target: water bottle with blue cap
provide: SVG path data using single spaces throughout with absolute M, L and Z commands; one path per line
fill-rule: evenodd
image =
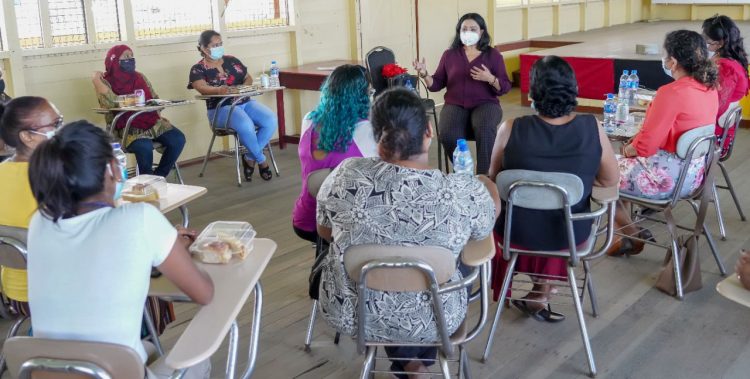
M 457 146 L 453 153 L 453 165 L 454 173 L 459 174 L 465 174 L 474 175 L 474 166 L 473 159 L 466 140 L 464 139 L 458 139 L 457 142 Z

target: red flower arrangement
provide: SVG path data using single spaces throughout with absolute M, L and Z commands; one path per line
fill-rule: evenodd
M 385 65 L 384 65 L 381 72 L 383 77 L 387 79 L 390 78 L 406 73 L 407 73 L 407 70 L 397 64 L 393 63 L 389 63 Z

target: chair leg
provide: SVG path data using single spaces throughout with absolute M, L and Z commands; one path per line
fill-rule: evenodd
M 334 344 L 338 345 L 339 344 L 340 336 L 340 332 L 337 331 L 335 334 L 334 339 Z
M 245 159 L 240 156 L 240 143 L 239 138 L 236 133 L 235 135 L 234 133 L 235 145 L 235 155 L 236 163 L 237 179 L 238 187 L 242 187 L 241 167 L 242 167 L 241 163 L 241 159 Z
M 676 288 L 675 297 L 679 300 L 683 300 L 684 296 L 682 284 L 681 271 L 681 267 L 679 259 L 679 247 L 677 243 L 677 237 L 671 234 L 672 255 L 675 283 L 675 290 Z
M 442 351 L 438 351 L 438 357 L 440 365 L 442 376 L 443 374 L 444 379 L 450 379 L 451 376 L 450 373 L 449 363 L 447 358 Z
M 716 185 L 714 184 L 712 187 L 712 192 L 717 219 L 719 225 L 719 229 L 720 235 L 722 240 L 726 240 L 726 233 L 723 216 L 721 210 L 720 201 Z
M 7 340 L 17 335 L 18 331 L 23 323 L 29 318 L 26 316 L 21 316 L 16 320 L 8 331 L 6 338 Z M 4 353 L 0 351 L 0 377 L 6 369 L 6 359 Z
M 597 318 L 599 314 L 595 288 L 592 275 L 590 269 L 590 262 L 583 259 L 583 264 L 585 272 L 586 284 L 586 289 L 588 290 L 591 303 L 592 311 L 592 316 Z
M 280 175 L 280 174 L 277 163 L 275 159 L 272 147 L 271 148 L 270 143 L 267 147 L 271 161 L 272 164 L 277 177 L 281 176 Z
M 207 153 L 203 161 L 202 168 L 199 174 L 199 177 L 203 177 L 208 162 L 216 136 L 213 132 L 212 134 L 211 141 L 210 141 Z
M 719 269 L 721 276 L 726 276 L 727 274 L 726 269 L 714 241 L 704 221 L 703 226 L 703 232 L 705 236 L 710 249 Z
M 318 300 L 313 300 L 311 312 L 308 324 L 307 332 L 306 334 L 304 352 L 310 352 L 311 350 L 310 346 L 311 344 L 314 326 L 317 314 Z
M 365 360 L 363 364 L 362 371 L 359 379 L 370 379 L 370 372 L 372 371 L 375 357 L 376 348 L 369 345 L 366 349 L 366 356 Z
M 238 348 L 238 325 L 236 320 L 234 320 L 231 325 L 229 333 L 228 344 L 228 350 L 226 367 L 225 376 L 227 378 L 234 378 L 235 374 L 236 364 Z
M 746 218 L 743 212 L 736 194 L 732 183 L 723 162 L 717 162 L 721 170 L 726 183 L 737 209 L 742 221 L 746 221 Z
M 459 377 L 463 379 L 471 379 L 470 367 L 469 366 L 470 362 L 464 344 L 459 346 L 460 351 L 459 362 Z
M 175 162 L 174 168 L 175 176 L 179 184 L 184 184 L 184 183 L 179 167 L 180 166 L 176 163 Z
M 503 311 L 506 298 L 512 279 L 512 275 L 518 256 L 517 254 L 513 254 L 507 267 L 503 281 L 495 315 L 493 321 L 488 337 L 485 349 L 482 358 L 482 362 L 485 363 L 489 357 L 494 340 L 494 336 L 500 322 L 500 317 Z
M 588 334 L 583 311 L 579 295 L 574 272 L 573 267 L 568 266 L 568 279 L 570 287 L 580 328 L 582 338 L 588 361 L 589 369 L 589 377 L 595 377 L 597 372 L 595 364 L 592 350 Z
M 144 309 L 144 320 L 146 324 L 147 329 L 150 335 L 152 342 L 155 346 L 158 353 L 160 357 L 164 355 L 164 351 L 159 339 L 158 333 L 155 326 L 153 318 L 147 305 Z

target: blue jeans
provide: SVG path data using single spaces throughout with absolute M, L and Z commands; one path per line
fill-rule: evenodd
M 127 151 L 135 155 L 140 174 L 154 174 L 160 176 L 166 177 L 174 166 L 178 159 L 183 149 L 186 142 L 184 134 L 178 129 L 174 127 L 168 131 L 153 139 L 143 138 L 136 139 L 127 147 Z M 153 141 L 160 143 L 163 147 L 162 155 L 156 170 L 153 170 Z
M 246 159 L 253 160 L 260 164 L 265 162 L 266 159 L 263 150 L 268 144 L 278 124 L 277 117 L 270 109 L 254 99 L 243 104 L 237 105 L 232 113 L 229 127 L 237 132 L 241 144 L 247 149 L 249 153 L 245 155 Z M 220 107 L 216 127 L 224 127 L 230 109 L 230 105 Z M 216 109 L 208 109 L 209 122 L 213 120 Z

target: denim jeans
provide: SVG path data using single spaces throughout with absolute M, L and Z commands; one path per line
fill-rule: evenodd
M 166 177 L 174 166 L 178 159 L 184 147 L 186 140 L 184 135 L 178 128 L 173 128 L 168 131 L 153 139 L 143 138 L 136 139 L 127 147 L 127 151 L 135 155 L 140 174 L 154 174 L 160 176 Z M 160 143 L 164 148 L 157 168 L 153 171 L 153 141 Z
M 264 163 L 266 159 L 263 150 L 269 142 L 277 127 L 278 123 L 277 116 L 270 109 L 254 99 L 243 104 L 237 105 L 232 113 L 229 127 L 237 132 L 240 142 L 248 151 L 245 157 L 258 163 Z M 224 127 L 230 110 L 230 104 L 222 107 L 218 110 L 217 127 Z M 213 120 L 216 109 L 209 109 L 208 112 L 209 121 Z

